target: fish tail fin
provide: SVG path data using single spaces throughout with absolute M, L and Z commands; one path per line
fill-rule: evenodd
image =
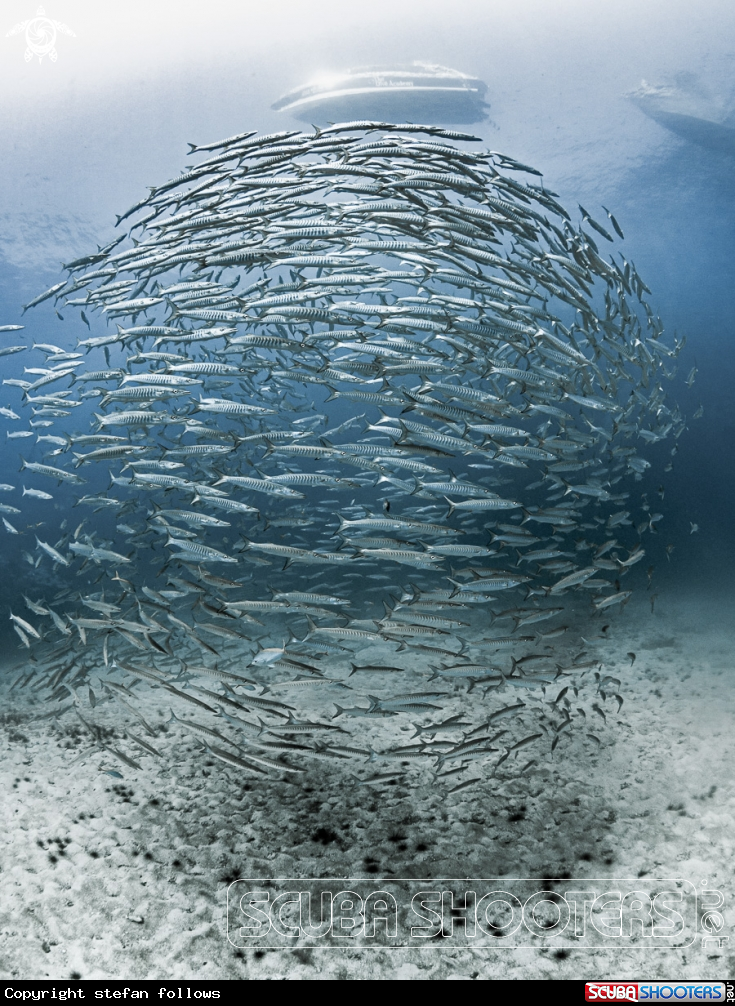
M 351 662 L 350 663 L 351 670 L 349 675 L 347 676 L 352 676 L 358 669 L 357 665 L 355 663 Z
M 398 443 L 403 443 L 410 439 L 410 432 L 407 426 L 399 418 L 398 422 L 401 429 L 401 435 L 397 442 Z
M 313 634 L 317 631 L 317 627 L 312 618 L 308 614 L 306 617 L 309 630 L 307 637 Z
M 445 496 L 443 498 L 447 501 L 449 508 L 447 515 L 449 518 L 453 513 L 455 509 L 455 505 L 452 500 Z
M 330 393 L 328 397 L 324 400 L 327 402 L 337 399 L 339 396 L 339 392 L 330 385 L 324 385 L 329 389 Z

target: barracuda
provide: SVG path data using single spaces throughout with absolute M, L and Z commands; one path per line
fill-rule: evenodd
M 60 482 L 66 482 L 77 485 L 84 484 L 86 480 L 65 470 L 42 464 L 28 462 L 21 458 L 22 465 L 20 471 L 26 470 L 58 480 Z
M 297 499 L 304 499 L 303 494 L 297 492 L 272 480 L 235 476 L 224 476 L 214 485 L 228 484 L 237 486 L 239 488 L 261 492 L 272 495 Z
M 237 558 L 228 555 L 213 548 L 196 543 L 183 539 L 179 539 L 169 535 L 165 544 L 167 547 L 179 549 L 184 555 L 189 555 L 199 561 L 208 562 L 212 561 L 230 563 L 234 564 L 238 562 Z
M 464 766 L 492 757 L 498 779 L 531 742 L 546 758 L 592 699 L 599 716 L 616 679 L 591 681 L 596 655 L 574 661 L 576 619 L 540 635 L 485 636 L 489 625 L 535 626 L 573 606 L 569 588 L 587 589 L 588 614 L 622 609 L 631 594 L 615 585 L 645 554 L 641 537 L 659 521 L 646 502 L 638 518 L 635 480 L 653 477 L 654 461 L 638 455 L 686 428 L 684 414 L 665 400 L 663 387 L 683 342 L 669 341 L 633 266 L 618 255 L 605 262 L 589 233 L 612 238 L 586 211 L 575 222 L 529 167 L 496 152 L 460 147 L 477 139 L 439 127 L 365 121 L 261 137 L 248 133 L 198 147 L 194 167 L 158 185 L 118 219 L 129 228 L 119 240 L 68 265 L 67 278 L 35 301 L 58 299 L 90 329 L 75 351 L 48 342 L 4 350 L 46 354 L 43 364 L 4 381 L 19 403 L 1 410 L 7 420 L 35 410 L 23 434 L 43 428 L 38 447 L 60 461 L 28 472 L 74 482 L 73 464 L 108 472 L 119 499 L 98 488 L 87 497 L 57 489 L 51 511 L 41 490 L 26 487 L 22 504 L 42 508 L 49 539 L 21 557 L 33 569 L 48 556 L 59 580 L 74 556 L 77 575 L 53 598 L 40 570 L 35 638 L 28 623 L 12 622 L 51 703 L 73 691 L 77 708 L 113 698 L 123 718 L 167 693 L 176 726 L 187 705 L 197 705 L 202 752 L 242 775 L 297 771 L 315 759 L 405 759 L 406 772 L 361 781 L 412 785 L 427 757 Z M 394 694 L 397 675 L 437 675 L 437 705 L 457 713 L 407 747 L 398 741 L 408 713 L 429 711 L 426 693 Z M 336 711 L 351 742 L 325 747 L 334 687 L 356 693 Z M 95 520 L 72 531 L 63 521 L 76 503 L 114 510 L 117 521 Z M 134 649 L 146 658 L 139 681 L 115 682 Z M 528 690 L 529 702 L 498 708 L 505 687 Z M 516 589 L 525 600 L 503 612 L 492 606 L 500 592 Z M 288 687 L 307 715 L 263 696 Z M 548 705 L 543 691 L 560 673 L 569 689 Z M 213 562 L 240 564 L 231 581 L 206 571 Z M 95 318 L 121 320 L 115 334 L 93 335 Z M 103 696 L 82 688 L 104 664 Z M 82 391 L 34 392 L 66 378 Z M 88 433 L 88 399 L 98 400 L 97 433 Z M 530 521 L 551 525 L 545 541 L 524 529 Z M 267 499 L 266 513 L 226 494 Z M 163 737 L 146 755 L 177 756 Z M 555 670 L 524 673 L 528 662 L 544 659 Z M 409 567 L 414 584 L 395 579 L 399 565 Z M 507 719 L 507 730 L 489 737 L 495 718 Z M 507 650 L 510 671 L 493 666 Z M 493 568 L 470 563 L 493 555 Z M 211 692 L 195 683 L 214 678 Z

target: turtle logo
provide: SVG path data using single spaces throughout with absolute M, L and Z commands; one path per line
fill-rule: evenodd
M 58 32 L 75 37 L 75 33 L 65 24 L 47 17 L 44 7 L 40 6 L 37 11 L 35 17 L 15 25 L 5 36 L 8 37 L 25 32 L 25 38 L 27 47 L 24 54 L 25 61 L 30 62 L 35 54 L 41 63 L 46 54 L 55 63 L 58 56 L 55 46 Z

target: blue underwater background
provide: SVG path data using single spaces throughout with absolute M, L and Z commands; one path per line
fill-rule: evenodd
M 651 303 L 669 335 L 687 336 L 675 380 L 666 384 L 670 404 L 676 401 L 689 421 L 671 459 L 672 440 L 646 448 L 645 457 L 661 460 L 639 485 L 664 517 L 646 543 L 646 565 L 655 565 L 655 586 L 682 596 L 732 591 L 735 417 L 733 413 L 735 286 L 735 155 L 706 148 L 650 119 L 624 95 L 642 80 L 665 84 L 686 71 L 722 106 L 727 106 L 735 83 L 735 56 L 727 49 L 735 15 L 727 3 L 707 3 L 694 12 L 684 4 L 519 3 L 514 5 L 460 2 L 449 13 L 442 4 L 407 4 L 396 14 L 387 2 L 362 10 L 325 4 L 295 5 L 270 14 L 253 5 L 210 4 L 206 13 L 193 6 L 161 4 L 153 13 L 140 3 L 102 13 L 88 3 L 66 3 L 57 14 L 76 34 L 58 37 L 58 61 L 24 61 L 22 39 L 2 38 L 0 121 L 0 324 L 21 324 L 21 305 L 62 278 L 61 264 L 114 238 L 114 219 L 152 186 L 176 175 L 186 163 L 187 142 L 206 142 L 251 128 L 263 133 L 302 125 L 270 107 L 279 95 L 319 72 L 375 62 L 434 61 L 477 76 L 487 82 L 488 119 L 470 126 L 487 146 L 535 166 L 570 211 L 579 203 L 603 220 L 602 204 L 614 212 L 626 235 L 621 249 L 652 290 Z M 33 594 L 42 571 L 32 569 L 20 554 L 67 516 L 76 493 L 65 486 L 53 490 L 54 502 L 23 498 L 21 535 L 2 537 L 1 610 L 13 607 L 22 591 Z M 62 323 L 48 301 L 22 317 L 28 342 L 48 342 L 70 350 L 89 333 L 71 310 Z M 2 482 L 48 489 L 47 480 L 18 475 L 19 453 L 38 462 L 43 445 L 4 437 L 15 425 L 0 419 Z M 0 358 L 3 378 L 22 377 L 23 367 L 44 363 L 39 352 Z M 0 405 L 18 406 L 19 389 L 2 387 Z M 87 405 L 76 411 L 72 428 L 86 428 Z M 93 335 L 103 332 L 99 318 L 92 321 Z M 684 381 L 696 366 L 694 384 Z

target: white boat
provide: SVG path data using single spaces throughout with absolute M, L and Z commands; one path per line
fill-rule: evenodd
M 714 97 L 691 74 L 679 74 L 674 85 L 651 85 L 644 80 L 639 88 L 627 95 L 644 113 L 664 127 L 687 140 L 720 153 L 735 154 L 735 112 L 732 105 Z
M 379 119 L 387 121 L 400 121 L 448 123 L 470 123 L 485 120 L 488 106 L 484 100 L 487 87 L 482 80 L 449 68 L 433 64 L 415 62 L 409 65 L 363 67 L 320 77 L 285 94 L 274 103 L 272 108 L 309 122 L 330 122 L 360 119 Z

